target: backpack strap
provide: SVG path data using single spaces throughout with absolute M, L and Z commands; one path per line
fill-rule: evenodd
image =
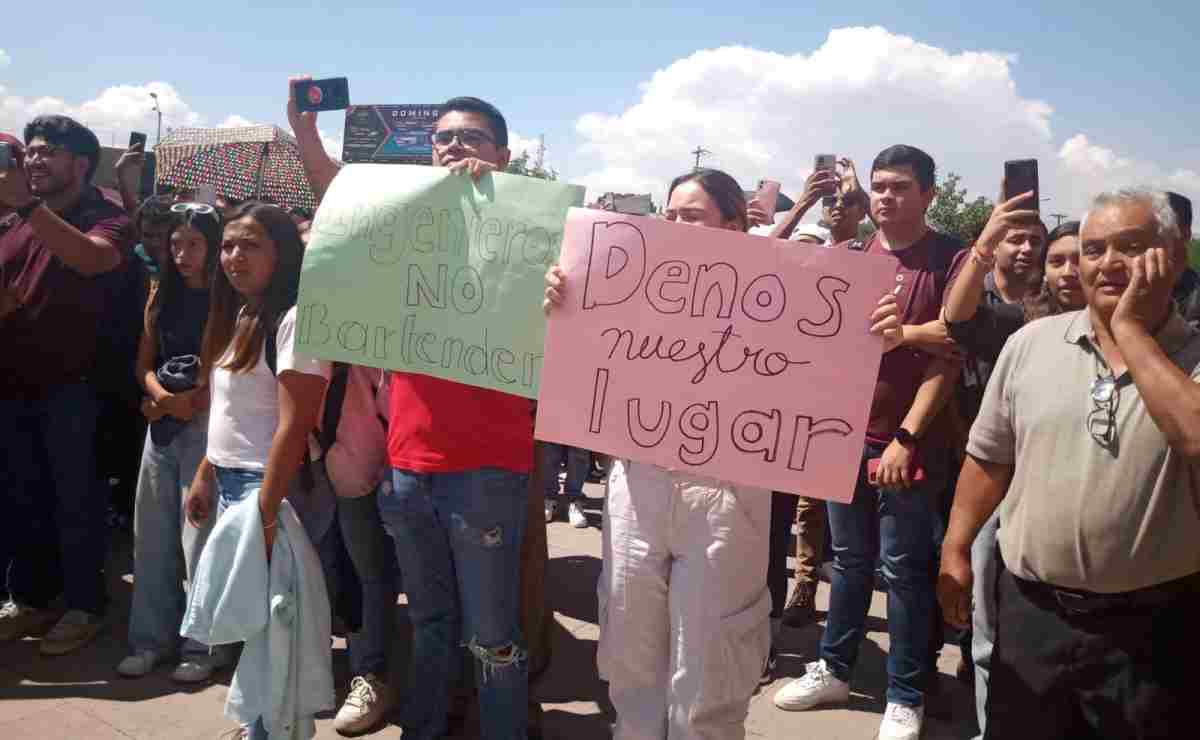
M 327 452 L 335 441 L 337 436 L 337 429 L 341 418 L 348 382 L 349 365 L 345 363 L 334 363 L 330 383 L 326 393 L 322 424 L 318 434 L 318 442 L 323 452 Z
M 272 374 L 277 376 L 277 336 L 278 326 L 268 327 L 265 339 L 265 345 L 264 349 L 265 361 Z

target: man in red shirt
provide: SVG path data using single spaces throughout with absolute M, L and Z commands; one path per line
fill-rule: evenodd
M 520 631 L 521 543 L 528 516 L 529 479 L 534 456 L 533 403 L 528 399 L 419 374 L 396 371 L 390 375 L 389 461 L 393 469 L 391 490 L 379 493 L 380 516 L 394 541 L 414 627 L 413 670 L 402 712 L 404 732 L 422 740 L 446 735 L 449 703 L 447 688 L 457 670 L 460 643 L 465 643 L 475 658 L 483 738 L 525 738 L 527 732 L 528 652 Z M 443 103 L 433 136 L 432 164 L 477 179 L 489 172 L 505 170 L 510 158 L 506 120 L 497 108 L 478 98 L 458 97 Z M 290 114 L 310 182 L 320 199 L 338 168 L 322 151 L 313 115 Z
M 97 481 L 93 445 L 99 403 L 87 380 L 96 368 L 97 340 L 120 267 L 130 257 L 130 224 L 122 209 L 104 199 L 91 182 L 99 161 L 100 145 L 93 132 L 68 117 L 53 115 L 37 117 L 24 128 L 24 157 L 0 173 L 0 202 L 15 211 L 0 221 L 0 379 L 0 519 L 5 530 L 0 539 L 8 553 L 0 553 L 0 563 L 11 559 L 6 577 L 10 600 L 0 608 L 0 640 L 16 639 L 55 624 L 41 642 L 42 654 L 69 653 L 91 640 L 101 628 L 107 601 L 102 571 L 106 553 L 107 488 Z M 66 613 L 60 616 L 48 606 L 61 589 L 65 594 Z
M 865 448 L 856 491 L 850 504 L 828 502 L 829 524 L 835 556 L 827 625 L 821 643 L 820 660 L 808 665 L 807 673 L 777 693 L 774 704 L 784 710 L 803 710 L 846 700 L 874 584 L 875 563 L 879 559 L 888 587 L 889 644 L 887 706 L 878 736 L 882 740 L 917 740 L 923 723 L 928 654 L 934 616 L 932 499 L 945 484 L 948 445 L 932 427 L 957 379 L 957 363 L 936 358 L 913 346 L 903 345 L 883 355 L 870 413 Z M 896 295 L 904 325 L 922 325 L 937 319 L 951 261 L 962 246 L 956 239 L 929 229 L 924 217 L 934 195 L 934 159 L 915 147 L 901 145 L 888 148 L 875 157 L 871 175 L 871 216 L 880 229 L 858 248 L 888 259 L 894 266 Z

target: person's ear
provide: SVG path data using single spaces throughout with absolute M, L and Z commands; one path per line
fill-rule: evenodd
M 507 147 L 498 147 L 497 152 L 497 169 L 502 171 L 507 169 L 511 159 L 511 150 Z

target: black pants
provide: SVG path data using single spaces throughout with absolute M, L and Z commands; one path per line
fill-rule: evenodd
M 1099 738 L 1180 738 L 1193 736 L 1196 731 L 1192 707 L 1195 669 L 1200 663 L 1200 643 L 1194 631 L 1200 609 L 1200 573 L 1170 584 L 1171 594 L 1160 604 L 1114 608 L 1081 615 L 1067 610 L 1042 584 L 1019 580 L 1001 566 L 998 587 L 998 633 L 993 655 L 987 709 L 986 740 L 1019 740 Z
M 798 497 L 789 493 L 772 492 L 770 512 L 769 543 L 769 558 L 767 576 L 767 583 L 771 598 L 771 617 L 776 618 L 781 616 L 787 600 L 788 572 L 787 559 L 791 550 L 792 530 L 798 503 Z

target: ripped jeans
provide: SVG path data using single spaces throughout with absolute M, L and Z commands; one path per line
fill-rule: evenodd
M 405 738 L 428 740 L 446 735 L 450 685 L 457 677 L 460 645 L 467 645 L 476 657 L 476 682 L 479 692 L 481 735 L 487 740 L 526 740 L 529 660 L 520 629 L 520 554 L 529 496 L 529 475 L 487 467 L 469 472 L 420 474 L 393 469 L 391 490 L 381 489 L 378 500 L 381 519 L 395 543 L 414 632 L 410 674 L 402 716 Z

